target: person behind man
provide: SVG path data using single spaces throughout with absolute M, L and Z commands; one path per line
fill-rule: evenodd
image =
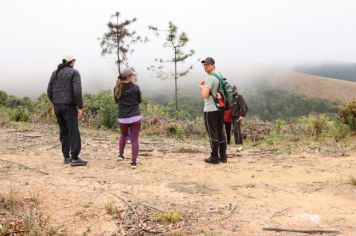
M 225 110 L 224 111 L 224 122 L 226 134 L 227 142 L 228 146 L 230 144 L 231 136 L 232 120 L 231 114 L 231 110 L 230 108 Z
M 224 112 L 218 109 L 214 100 L 213 96 L 215 97 L 218 91 L 219 85 L 219 81 L 213 74 L 215 71 L 215 62 L 213 58 L 208 57 L 200 63 L 202 63 L 205 71 L 208 75 L 205 79 L 200 81 L 201 94 L 204 99 L 204 120 L 206 129 L 208 133 L 211 147 L 211 154 L 209 158 L 205 159 L 206 163 L 218 164 L 220 162 L 226 163 L 227 161 L 226 148 L 227 150 L 226 140 L 224 132 Z
M 131 145 L 132 153 L 131 164 L 131 168 L 135 169 L 137 165 L 136 163 L 139 150 L 139 143 L 138 139 L 141 126 L 141 121 L 142 117 L 140 113 L 139 105 L 141 102 L 141 92 L 139 87 L 134 84 L 135 80 L 135 76 L 134 72 L 130 68 L 125 68 L 120 76 L 117 81 L 116 86 L 114 89 L 114 94 L 115 102 L 118 103 L 119 114 L 118 118 L 119 126 L 121 131 L 121 135 L 119 141 L 119 160 L 124 160 L 124 151 L 128 135 L 130 134 Z
M 47 91 L 48 96 L 54 107 L 54 110 L 60 130 L 60 141 L 62 145 L 62 151 L 64 158 L 64 164 L 69 164 L 72 166 L 83 166 L 87 165 L 87 161 L 81 160 L 79 156 L 81 149 L 81 140 L 78 125 L 78 119 L 82 118 L 82 112 L 83 104 L 82 97 L 81 78 L 79 72 L 73 68 L 75 64 L 76 60 L 73 56 L 66 56 L 58 66 L 57 70 L 52 73 L 48 86 Z
M 235 85 L 232 89 L 233 93 L 233 104 L 231 108 L 231 112 L 233 128 L 235 143 L 236 144 L 243 144 L 243 138 L 241 130 L 241 125 L 245 118 L 247 111 L 247 107 L 244 99 L 242 95 L 238 94 L 238 91 Z

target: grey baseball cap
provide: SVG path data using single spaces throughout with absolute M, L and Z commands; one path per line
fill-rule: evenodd
M 125 68 L 121 73 L 119 77 L 124 79 L 131 75 L 135 75 L 134 71 L 133 70 L 129 68 Z
M 215 65 L 215 61 L 212 57 L 208 57 L 200 62 L 203 64 L 208 64 Z

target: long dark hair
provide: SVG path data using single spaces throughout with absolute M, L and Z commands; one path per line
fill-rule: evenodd
M 58 65 L 57 68 L 56 72 L 55 77 L 57 77 L 58 72 L 64 68 L 67 67 L 71 67 L 70 63 L 72 62 L 70 60 L 69 62 L 63 59 L 61 64 Z

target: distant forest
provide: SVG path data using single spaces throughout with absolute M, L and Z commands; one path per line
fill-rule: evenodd
M 242 93 L 249 107 L 248 116 L 257 116 L 262 119 L 272 121 L 278 119 L 284 119 L 286 120 L 291 119 L 312 113 L 335 113 L 337 109 L 338 105 L 337 103 L 318 98 L 310 98 L 289 92 L 270 88 L 259 88 L 256 90 L 246 90 Z M 188 111 L 193 116 L 201 115 L 203 111 L 203 100 L 197 96 L 187 96 L 182 95 L 179 99 L 180 109 Z M 169 105 L 173 103 L 173 97 L 165 95 L 158 95 L 154 97 L 149 97 L 152 101 L 161 105 Z
M 299 66 L 295 68 L 295 70 L 300 72 L 321 76 L 328 77 L 337 79 L 342 80 L 352 81 L 356 82 L 356 64 L 348 63 L 350 64 L 340 64 L 326 63 L 328 64 L 323 64 L 311 66 Z

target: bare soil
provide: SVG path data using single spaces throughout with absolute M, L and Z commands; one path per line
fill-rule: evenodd
M 228 146 L 229 158 L 227 164 L 209 165 L 202 162 L 208 155 L 209 149 L 207 145 L 194 144 L 190 141 L 178 141 L 156 137 L 142 137 L 137 170 L 131 170 L 128 157 L 125 161 L 116 161 L 118 132 L 100 131 L 82 128 L 82 147 L 81 158 L 90 161 L 86 167 L 73 167 L 63 164 L 59 143 L 57 125 L 19 124 L 0 128 L 0 193 L 5 194 L 11 189 L 15 189 L 22 198 L 35 196 L 39 199 L 41 212 L 50 216 L 50 223 L 59 227 L 68 235 L 81 235 L 87 231 L 91 235 L 170 235 L 176 231 L 176 235 L 199 235 L 303 235 L 303 233 L 280 233 L 264 231 L 262 227 L 279 227 L 293 229 L 335 229 L 341 231 L 340 235 L 356 235 L 356 186 L 347 183 L 349 176 L 356 176 L 356 154 L 350 151 L 345 157 L 333 157 L 301 153 L 297 155 L 280 155 L 271 150 L 249 149 L 238 152 L 236 146 Z M 183 217 L 183 221 L 175 223 L 156 223 L 156 216 L 161 211 L 179 211 Z M 111 202 L 118 207 L 120 216 L 116 218 L 108 214 L 105 205 Z M 125 156 L 130 157 L 130 145 L 127 145 Z

